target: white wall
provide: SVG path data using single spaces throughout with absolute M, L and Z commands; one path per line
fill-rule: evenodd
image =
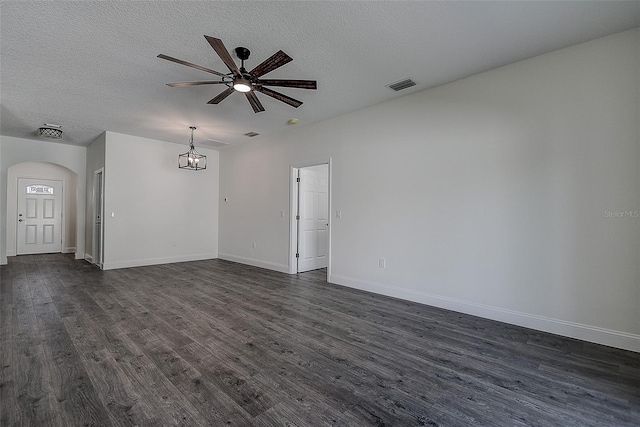
M 76 228 L 75 234 L 76 244 L 76 258 L 82 258 L 84 254 L 84 243 L 85 239 L 84 230 L 85 206 L 85 147 L 81 147 L 44 141 L 29 140 L 5 136 L 0 136 L 0 197 L 0 250 L 0 264 L 6 264 L 7 249 L 6 245 L 7 239 L 7 174 L 10 167 L 17 164 L 30 161 L 54 163 L 65 167 L 76 173 L 78 177 L 77 183 Z
M 105 209 L 104 269 L 213 258 L 218 255 L 218 220 L 219 158 L 218 151 L 197 147 L 198 151 L 207 156 L 207 169 L 202 171 L 179 170 L 177 166 L 178 154 L 187 151 L 188 144 L 181 145 L 110 132 L 106 132 L 104 185 Z
M 640 79 L 640 30 L 634 30 L 560 50 L 310 126 L 222 151 L 220 197 L 230 200 L 220 206 L 220 252 L 239 259 L 254 259 L 277 270 L 288 265 L 289 218 L 280 218 L 280 211 L 289 212 L 289 166 L 332 157 L 332 252 L 330 281 L 337 283 L 640 352 L 640 218 L 612 213 L 640 210 Z M 378 258 L 386 258 L 386 269 L 378 268 Z M 264 249 L 252 252 L 251 242 Z M 335 210 L 342 211 L 342 219 L 335 218 Z

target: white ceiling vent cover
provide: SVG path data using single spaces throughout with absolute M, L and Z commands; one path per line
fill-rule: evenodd
M 411 79 L 405 79 L 398 82 L 387 85 L 389 88 L 395 91 L 400 91 L 402 90 L 416 85 L 416 82 Z

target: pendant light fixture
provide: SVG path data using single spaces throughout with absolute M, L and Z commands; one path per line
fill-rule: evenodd
M 190 143 L 190 149 L 185 153 L 179 155 L 179 169 L 195 170 L 194 171 L 206 169 L 206 156 L 201 154 L 196 151 L 194 147 L 193 136 L 193 131 L 197 128 L 191 125 L 190 130 L 191 130 Z

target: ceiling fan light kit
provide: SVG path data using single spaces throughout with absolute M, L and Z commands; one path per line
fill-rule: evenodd
M 251 82 L 243 77 L 242 78 L 238 78 L 234 80 L 233 85 L 233 87 L 236 91 L 245 93 L 251 91 Z
M 266 111 L 255 93 L 258 92 L 283 102 L 295 108 L 299 107 L 303 102 L 266 87 L 271 86 L 317 90 L 317 82 L 313 80 L 265 79 L 259 78 L 293 60 L 287 54 L 280 50 L 248 72 L 244 66 L 244 61 L 248 59 L 250 55 L 249 49 L 242 47 L 235 48 L 236 56 L 242 61 L 239 68 L 221 40 L 216 38 L 205 35 L 205 38 L 231 72 L 226 74 L 162 54 L 157 57 L 219 76 L 221 80 L 171 83 L 166 84 L 171 87 L 179 87 L 218 84 L 224 84 L 227 88 L 207 103 L 210 104 L 218 104 L 235 91 L 244 93 L 255 113 Z
M 196 171 L 201 170 L 205 170 L 207 165 L 207 160 L 205 155 L 198 153 L 194 146 L 193 137 L 193 131 L 197 128 L 191 125 L 190 130 L 191 130 L 190 143 L 190 149 L 186 152 L 179 155 L 178 160 L 178 165 L 179 169 L 184 169 Z

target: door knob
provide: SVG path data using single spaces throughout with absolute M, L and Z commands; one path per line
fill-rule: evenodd
M 23 219 L 21 218 L 20 217 L 19 222 L 23 222 Z

